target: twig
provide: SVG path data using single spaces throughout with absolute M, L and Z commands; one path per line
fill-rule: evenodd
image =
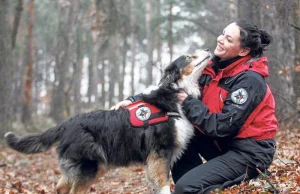
M 282 160 L 278 157 L 276 158 L 281 162 L 286 165 L 293 164 L 300 164 L 300 163 L 294 160 L 291 160 L 295 162 L 296 163 L 287 163 Z
M 274 189 L 275 193 L 275 194 L 279 194 L 279 190 L 276 189 L 276 188 L 271 182 L 268 177 L 268 176 L 263 173 L 257 168 L 256 167 L 257 172 L 261 175 L 263 179 L 267 181 L 272 188 Z
M 246 172 L 244 178 L 242 182 L 244 182 L 248 174 L 247 175 L 248 171 L 248 166 L 247 164 Z
M 288 24 L 296 29 L 300 31 L 300 27 L 296 26 L 297 25 L 292 24 L 289 22 Z
M 8 165 L 4 164 L 0 164 L 0 167 L 6 167 Z

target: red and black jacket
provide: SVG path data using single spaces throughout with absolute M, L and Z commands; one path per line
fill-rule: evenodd
M 241 138 L 239 139 L 250 138 L 256 140 L 273 139 L 277 130 L 277 120 L 275 116 L 275 104 L 274 99 L 265 79 L 268 75 L 267 57 L 255 58 L 247 57 L 237 57 L 226 62 L 220 61 L 215 57 L 213 59 L 203 72 L 203 74 L 199 80 L 199 84 L 202 88 L 202 100 L 196 99 L 191 97 L 187 97 L 182 104 L 186 116 L 195 126 L 198 129 L 206 135 L 215 138 Z M 242 100 L 239 100 L 238 92 L 242 91 Z

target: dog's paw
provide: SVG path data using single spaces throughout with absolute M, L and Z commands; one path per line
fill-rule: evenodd
M 166 186 L 162 187 L 160 191 L 159 190 L 158 194 L 171 194 L 170 187 L 171 186 Z

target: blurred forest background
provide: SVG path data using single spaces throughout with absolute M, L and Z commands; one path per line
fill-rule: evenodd
M 275 97 L 277 105 L 277 115 L 280 123 L 299 123 L 300 85 L 300 0 L 188 0 L 184 1 L 180 0 L 0 0 L 0 138 L 7 131 L 23 128 L 31 132 L 40 125 L 43 130 L 46 124 L 58 123 L 70 116 L 80 113 L 101 108 L 107 109 L 111 106 L 129 96 L 140 92 L 150 84 L 156 84 L 160 78 L 164 67 L 179 55 L 187 53 L 193 53 L 198 49 L 208 48 L 213 51 L 216 45 L 216 39 L 226 25 L 239 18 L 250 19 L 261 28 L 269 32 L 274 38 L 274 42 L 270 45 L 266 54 L 269 58 L 269 68 L 271 76 L 267 80 L 270 85 Z

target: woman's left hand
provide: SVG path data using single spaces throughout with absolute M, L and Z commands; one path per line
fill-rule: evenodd
M 182 90 L 177 94 L 178 102 L 179 104 L 183 104 L 182 103 L 186 98 L 188 96 L 187 93 Z

